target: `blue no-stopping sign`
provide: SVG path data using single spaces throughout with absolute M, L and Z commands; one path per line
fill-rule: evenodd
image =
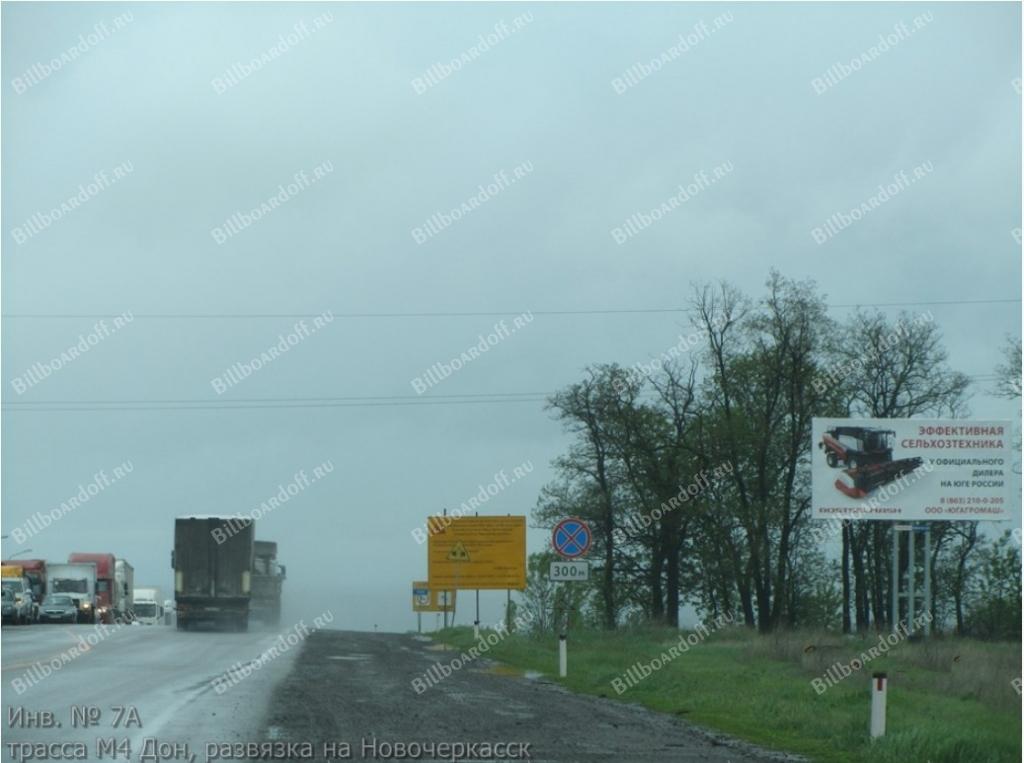
M 552 534 L 552 542 L 554 550 L 564 558 L 571 559 L 585 555 L 590 549 L 592 542 L 592 533 L 587 523 L 580 519 L 573 517 L 561 520 L 555 527 Z

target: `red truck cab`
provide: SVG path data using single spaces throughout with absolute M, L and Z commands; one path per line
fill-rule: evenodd
M 114 617 L 115 602 L 113 598 L 115 582 L 115 555 L 110 553 L 90 553 L 74 552 L 69 555 L 67 563 L 94 563 L 96 567 L 96 594 L 95 611 L 97 620 L 103 623 L 112 624 Z

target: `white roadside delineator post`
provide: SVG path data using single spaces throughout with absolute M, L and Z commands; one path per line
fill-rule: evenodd
M 886 706 L 887 684 L 887 674 L 883 672 L 877 672 L 872 675 L 871 692 L 871 702 L 870 735 L 872 739 L 884 736 L 886 727 Z
M 567 637 L 564 633 L 559 635 L 559 677 L 566 677 L 567 673 Z

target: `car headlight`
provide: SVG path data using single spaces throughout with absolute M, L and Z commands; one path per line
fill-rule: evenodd
M 88 602 L 83 602 L 82 607 L 83 609 L 87 609 L 91 608 L 91 604 Z

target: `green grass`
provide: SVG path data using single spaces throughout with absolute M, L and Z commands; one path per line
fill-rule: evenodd
M 557 679 L 557 637 L 509 636 L 488 651 L 487 656 L 519 669 L 541 672 L 575 691 L 640 704 L 770 748 L 803 754 L 822 763 L 870 762 L 875 763 L 996 763 L 1021 760 L 1021 702 L 1011 682 L 1021 675 L 1020 645 L 937 639 L 926 643 L 900 643 L 859 671 L 818 695 L 810 682 L 835 661 L 847 662 L 877 642 L 877 636 L 863 639 L 824 634 L 792 633 L 762 637 L 740 629 L 716 633 L 618 696 L 611 682 L 637 661 L 647 663 L 677 642 L 678 632 L 648 628 L 613 632 L 586 631 L 570 634 L 568 678 Z M 878 669 L 889 673 L 887 736 L 872 743 L 868 736 L 870 674 Z M 474 643 L 472 628 L 454 628 L 438 633 L 436 638 L 463 650 Z

